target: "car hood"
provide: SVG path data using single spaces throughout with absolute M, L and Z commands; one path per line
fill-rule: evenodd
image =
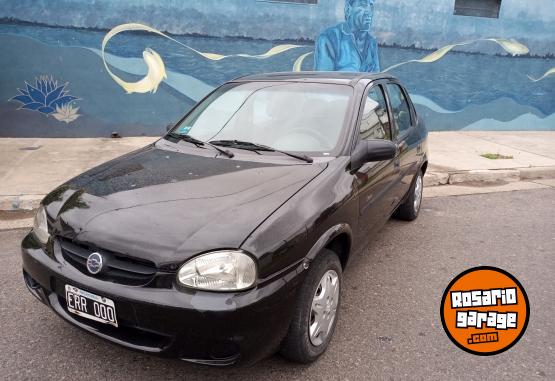
M 85 244 L 137 258 L 153 261 L 158 266 L 179 262 L 204 251 L 227 248 L 238 248 L 254 229 L 293 195 L 325 169 L 326 164 L 305 164 L 285 157 L 271 163 L 201 156 L 197 153 L 171 149 L 169 143 L 159 142 L 90 170 L 62 185 L 43 200 L 54 233 Z

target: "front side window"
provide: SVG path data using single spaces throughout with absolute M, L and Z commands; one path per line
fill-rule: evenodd
M 409 129 L 411 125 L 411 119 L 410 108 L 407 100 L 400 86 L 396 84 L 387 84 L 387 89 L 389 96 L 392 114 L 394 121 L 394 138 L 399 134 L 401 134 Z
M 386 102 L 382 88 L 378 85 L 375 85 L 368 93 L 366 100 L 360 126 L 360 135 L 361 139 L 387 139 L 391 140 L 391 136 Z
M 338 146 L 353 91 L 352 87 L 343 85 L 285 82 L 252 82 L 248 83 L 233 83 L 224 85 L 205 100 L 186 117 L 174 132 L 186 134 L 203 141 L 240 140 L 269 146 L 275 149 L 289 151 L 310 152 L 314 155 L 328 153 Z

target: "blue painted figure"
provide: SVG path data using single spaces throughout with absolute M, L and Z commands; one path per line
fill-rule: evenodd
M 323 31 L 317 39 L 315 54 L 315 70 L 322 71 L 378 72 L 380 71 L 377 41 L 370 33 L 374 12 L 374 0 L 345 0 L 345 17 L 346 21 Z

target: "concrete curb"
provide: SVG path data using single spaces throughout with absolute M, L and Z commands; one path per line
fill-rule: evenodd
M 14 196 L 0 196 L 0 211 L 11 211 L 32 210 L 37 209 L 41 201 L 45 195 L 16 195 Z
M 523 168 L 519 170 L 521 180 L 528 180 L 547 179 L 551 179 L 555 178 L 555 167 L 532 167 L 530 168 Z
M 446 185 L 449 183 L 450 174 L 449 173 L 439 172 L 430 172 L 430 171 L 425 174 L 424 179 L 424 186 L 427 187 L 435 186 Z
M 555 179 L 555 167 L 533 167 L 531 168 L 499 169 L 500 170 L 478 170 L 464 171 L 442 172 L 430 172 L 425 175 L 424 183 L 427 187 L 447 185 L 477 185 L 481 184 L 485 185 L 502 182 L 512 182 L 542 179 Z
M 520 172 L 517 170 L 480 170 L 476 171 L 470 171 L 462 173 L 454 173 L 449 176 L 449 184 L 455 184 L 459 185 L 463 184 L 482 183 L 514 182 L 520 180 Z

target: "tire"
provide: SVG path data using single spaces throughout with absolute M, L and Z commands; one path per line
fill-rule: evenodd
M 292 321 L 287 334 L 281 345 L 280 354 L 285 358 L 291 361 L 305 364 L 313 362 L 319 358 L 326 350 L 332 338 L 338 318 L 338 314 L 340 303 L 340 292 L 342 284 L 342 268 L 338 257 L 332 250 L 323 249 L 310 266 L 309 272 L 299 292 Z M 324 335 L 325 325 L 320 335 L 311 337 L 311 331 L 309 327 L 311 323 L 313 327 L 317 327 L 313 307 L 313 301 L 320 298 L 327 298 L 328 294 L 332 298 L 337 295 L 336 302 L 329 305 L 325 303 L 325 299 L 321 300 L 323 307 L 320 316 L 324 316 L 324 320 L 319 319 L 319 321 L 326 321 L 325 316 L 329 317 L 335 308 L 333 319 L 328 325 L 327 334 Z M 333 274 L 337 276 L 336 283 L 327 283 L 332 286 L 329 287 L 330 293 L 326 293 L 321 286 L 321 282 L 325 278 L 329 281 L 334 279 Z M 326 316 L 325 311 L 330 311 Z
M 422 202 L 423 180 L 423 175 L 422 170 L 419 170 L 408 192 L 408 195 L 404 203 L 399 206 L 395 212 L 393 216 L 396 219 L 407 221 L 414 221 L 418 216 L 421 206 Z

